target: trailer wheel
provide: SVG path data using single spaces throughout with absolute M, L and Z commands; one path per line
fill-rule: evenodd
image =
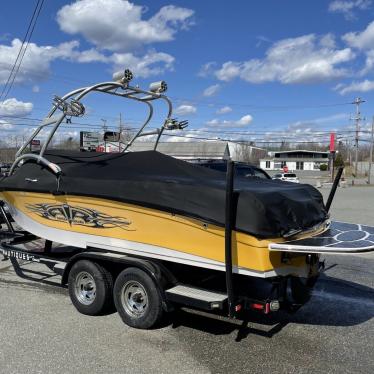
M 80 313 L 93 316 L 105 314 L 113 309 L 113 300 L 112 296 L 113 288 L 113 282 L 112 275 L 102 266 L 97 263 L 87 260 L 80 260 L 73 265 L 69 273 L 68 284 L 69 293 L 72 303 Z
M 148 274 L 141 270 L 133 267 L 126 269 L 120 273 L 115 282 L 114 289 L 114 300 L 116 308 L 120 316 L 124 323 L 132 327 L 140 329 L 149 329 L 158 324 L 161 320 L 163 315 L 162 300 L 158 287 Z

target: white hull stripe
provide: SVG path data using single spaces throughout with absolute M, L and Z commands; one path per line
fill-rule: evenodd
M 41 238 L 66 245 L 85 249 L 90 247 L 103 249 L 112 252 L 139 256 L 148 258 L 152 258 L 216 270 L 225 271 L 225 264 L 221 262 L 183 252 L 154 245 L 114 238 L 87 234 L 53 228 L 39 223 L 28 216 L 18 209 L 8 203 L 10 212 L 15 222 L 25 230 Z M 263 278 L 273 277 L 281 275 L 296 274 L 306 277 L 305 268 L 298 268 L 289 266 L 263 272 L 234 266 L 233 272 L 245 275 Z

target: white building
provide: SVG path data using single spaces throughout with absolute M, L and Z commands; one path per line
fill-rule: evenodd
M 287 166 L 290 171 L 301 170 L 320 170 L 320 165 L 324 164 L 328 165 L 329 161 L 329 152 L 314 151 L 302 150 L 290 150 L 286 151 L 270 152 L 268 157 L 260 159 L 260 167 L 265 170 L 282 170 L 284 166 Z
M 248 162 L 252 160 L 257 160 L 265 155 L 267 150 L 253 146 L 224 141 L 208 141 L 200 142 L 160 142 L 156 148 L 160 152 L 176 158 L 188 161 L 199 160 L 209 160 L 213 159 L 217 160 L 228 159 L 230 158 L 235 161 L 244 161 Z M 133 144 L 129 149 L 132 151 L 142 151 L 154 149 L 155 142 L 138 141 L 133 143 Z
M 211 142 L 160 142 L 157 147 L 157 151 L 182 160 L 194 160 L 198 159 L 202 160 L 209 159 L 214 159 L 218 160 L 223 159 L 228 159 L 230 156 L 230 151 L 227 142 L 217 141 L 213 141 Z M 129 150 L 132 151 L 142 151 L 153 150 L 156 142 L 138 141 L 133 143 Z
M 157 151 L 179 159 L 188 160 L 203 160 L 214 159 L 219 160 L 231 158 L 234 161 L 252 162 L 257 163 L 260 158 L 266 156 L 266 150 L 252 145 L 236 142 L 217 140 L 212 141 L 164 142 L 160 142 L 157 147 Z M 124 148 L 126 142 L 120 144 L 117 142 L 108 141 L 104 142 L 103 137 L 99 132 L 94 132 L 80 131 L 80 148 L 82 151 L 115 152 L 121 152 Z M 153 150 L 155 145 L 155 141 L 136 141 L 129 147 L 129 151 L 140 151 Z

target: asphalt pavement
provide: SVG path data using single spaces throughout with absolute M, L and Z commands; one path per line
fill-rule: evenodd
M 374 373 L 374 254 L 326 257 L 326 269 L 317 284 L 310 302 L 293 315 L 281 314 L 275 319 L 266 322 L 254 316 L 250 322 L 232 321 L 189 311 L 179 311 L 165 327 L 149 331 L 135 330 L 124 325 L 117 314 L 98 317 L 90 317 L 79 314 L 72 305 L 65 288 L 58 287 L 59 278 L 36 264 L 24 264 L 21 269 L 15 269 L 10 262 L 0 262 L 0 374 L 23 373 L 211 373 Z M 332 218 L 349 222 L 357 222 L 374 226 L 374 187 L 339 188 L 332 210 Z M 321 190 L 325 196 L 329 190 Z M 16 270 L 22 277 L 17 276 Z

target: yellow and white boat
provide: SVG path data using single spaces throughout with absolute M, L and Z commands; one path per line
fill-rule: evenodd
M 8 176 L 0 180 L 0 199 L 5 202 L 14 221 L 26 231 L 43 239 L 78 248 L 82 251 L 98 251 L 160 261 L 165 264 L 178 264 L 195 269 L 204 269 L 278 281 L 289 278 L 313 280 L 319 275 L 319 253 L 336 253 L 374 250 L 374 228 L 338 223 L 330 224 L 328 214 L 320 193 L 313 186 L 260 179 L 234 178 L 232 162 L 227 174 L 177 160 L 157 152 L 157 144 L 164 131 L 183 129 L 188 122 L 172 119 L 172 103 L 163 93 L 166 89 L 166 82 L 155 82 L 148 91 L 129 85 L 133 75 L 127 69 L 124 73 L 116 74 L 114 80 L 75 90 L 60 98 L 56 97 L 51 112 L 20 149 Z M 93 152 L 47 151 L 47 147 L 56 131 L 66 117 L 84 115 L 84 107 L 81 100 L 93 92 L 110 94 L 145 104 L 149 111 L 148 117 L 132 140 L 123 145 L 121 153 L 109 154 Z M 162 100 L 168 105 L 168 114 L 161 128 L 150 133 L 145 130 L 153 115 L 152 103 L 156 100 Z M 154 151 L 131 152 L 131 146 L 138 137 L 152 134 L 157 137 Z M 26 153 L 27 148 L 43 129 L 48 127 L 52 128 L 39 153 Z
M 45 239 L 84 249 L 91 248 L 99 248 L 115 252 L 158 259 L 217 270 L 225 271 L 225 228 L 207 221 L 132 204 L 99 198 L 71 195 L 55 196 L 51 194 L 23 191 L 4 191 L 1 198 L 7 203 L 12 217 L 23 229 Z M 307 277 L 310 270 L 303 256 L 297 256 L 284 263 L 281 252 L 271 252 L 268 247 L 270 243 L 282 243 L 286 239 L 278 238 L 261 239 L 243 232 L 234 231 L 232 238 L 233 264 L 235 273 L 264 278 L 292 274 Z M 327 230 L 326 223 L 313 229 L 313 236 Z

